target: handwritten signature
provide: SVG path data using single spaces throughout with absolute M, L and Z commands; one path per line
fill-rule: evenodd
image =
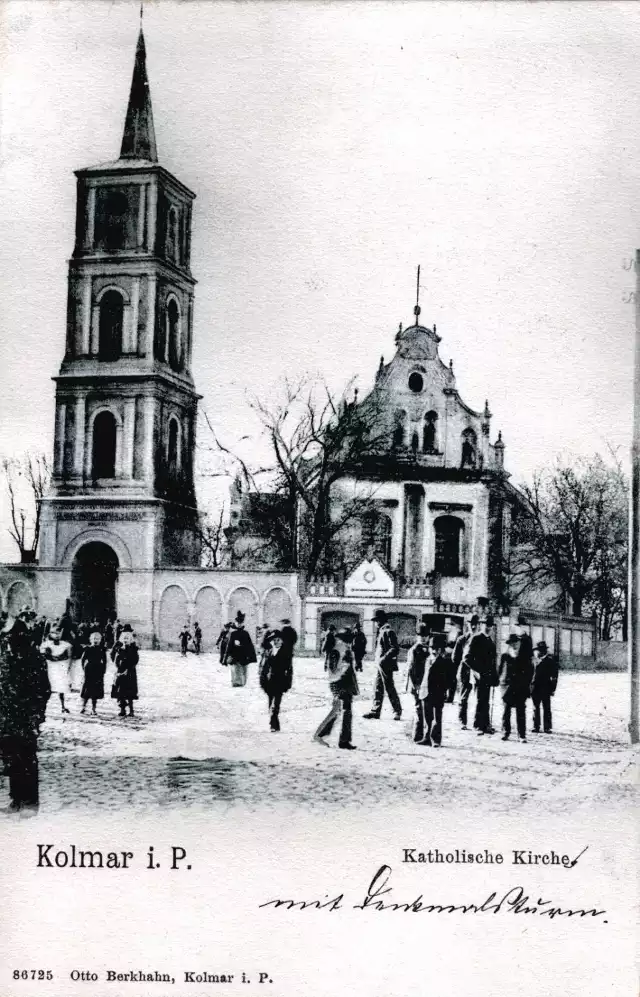
M 336 911 L 351 906 L 355 910 L 400 911 L 405 913 L 458 914 L 496 914 L 505 913 L 543 916 L 552 919 L 558 917 L 575 918 L 600 918 L 603 924 L 609 923 L 605 916 L 607 911 L 594 908 L 564 908 L 547 899 L 532 900 L 521 886 L 513 886 L 498 899 L 495 891 L 480 903 L 432 903 L 421 894 L 410 902 L 397 902 L 391 899 L 393 888 L 389 885 L 392 872 L 391 867 L 385 864 L 380 867 L 372 878 L 364 898 L 361 902 L 350 905 L 342 893 L 331 898 L 310 900 L 272 899 L 260 904 L 260 908 L 296 910 L 300 911 L 310 909 Z

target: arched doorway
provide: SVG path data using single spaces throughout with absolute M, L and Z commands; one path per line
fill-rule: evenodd
M 96 619 L 103 624 L 111 613 L 117 613 L 117 583 L 119 563 L 117 555 L 107 544 L 100 542 L 89 542 L 79 549 L 73 561 L 71 580 L 71 598 L 74 618 L 78 621 Z

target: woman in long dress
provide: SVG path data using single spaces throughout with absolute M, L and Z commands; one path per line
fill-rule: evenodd
M 119 717 L 126 717 L 126 708 L 128 707 L 130 717 L 134 716 L 133 701 L 138 699 L 137 666 L 139 659 L 138 649 L 133 638 L 132 627 L 126 623 L 122 630 L 120 640 L 114 645 L 112 656 L 116 669 L 116 674 L 111 693 L 111 697 L 117 700 L 120 708 Z
M 49 638 L 42 644 L 40 649 L 47 662 L 48 676 L 52 694 L 58 693 L 63 714 L 71 713 L 65 704 L 65 695 L 69 693 L 70 687 L 70 670 L 72 657 L 72 646 L 69 642 L 62 640 L 60 628 L 55 624 L 50 631 Z
M 89 638 L 89 644 L 85 647 L 82 658 L 82 665 L 84 672 L 84 679 L 81 692 L 83 703 L 81 713 L 85 712 L 87 703 L 90 699 L 92 704 L 92 715 L 96 715 L 96 704 L 98 699 L 104 698 L 104 679 L 107 663 L 106 650 L 102 643 L 102 636 L 99 631 L 93 631 Z

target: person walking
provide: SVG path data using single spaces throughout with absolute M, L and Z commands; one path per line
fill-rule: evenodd
M 479 735 L 496 733 L 491 723 L 490 712 L 490 699 L 492 687 L 498 684 L 498 677 L 496 667 L 496 650 L 495 645 L 488 633 L 494 622 L 492 616 L 486 616 L 482 622 L 482 630 L 473 632 L 463 655 L 464 662 L 469 668 L 473 676 L 476 693 L 476 709 L 474 725 Z
M 554 695 L 557 687 L 559 669 L 555 657 L 548 653 L 548 646 L 543 639 L 535 646 L 534 665 L 534 672 L 531 684 L 531 697 L 533 705 L 533 721 L 532 732 L 540 733 L 540 711 L 542 707 L 544 733 L 552 733 L 551 699 Z
M 511 633 L 507 641 L 507 651 L 501 655 L 499 670 L 499 679 L 504 707 L 502 724 L 503 732 L 502 740 L 507 741 L 511 734 L 511 711 L 515 708 L 518 737 L 521 743 L 526 743 L 526 700 L 530 693 L 530 688 L 533 675 L 533 668 L 520 653 L 521 636 L 516 633 Z
M 261 662 L 259 680 L 261 687 L 268 697 L 268 705 L 270 717 L 270 728 L 272 732 L 280 732 L 280 711 L 283 695 L 291 689 L 293 677 L 293 669 L 291 648 L 284 643 L 281 631 L 270 631 L 270 639 Z
M 357 621 L 354 626 L 353 646 L 353 650 L 355 662 L 355 668 L 356 672 L 364 670 L 362 663 L 366 653 L 367 647 L 367 639 L 362 629 L 360 621 Z
M 119 716 L 124 718 L 128 707 L 130 717 L 134 717 L 133 702 L 138 699 L 137 665 L 139 661 L 139 653 L 133 637 L 133 633 L 130 624 L 123 624 L 120 639 L 114 646 L 112 656 L 116 669 L 116 673 L 111 692 L 111 698 L 116 699 L 119 705 Z
M 359 694 L 359 689 L 355 669 L 355 659 L 352 646 L 353 634 L 348 630 L 337 632 L 334 647 L 329 653 L 326 668 L 329 680 L 329 687 L 333 697 L 331 708 L 316 730 L 313 740 L 325 747 L 329 746 L 325 740 L 331 733 L 340 716 L 341 720 L 338 747 L 344 750 L 355 750 L 356 746 L 352 744 L 352 708 L 353 698 Z
M 397 635 L 388 622 L 387 614 L 382 610 L 377 610 L 374 615 L 374 619 L 378 626 L 375 656 L 377 671 L 375 682 L 372 709 L 364 715 L 365 719 L 380 719 L 385 691 L 388 698 L 394 714 L 394 720 L 401 720 L 402 714 L 402 709 L 399 697 L 394 682 L 394 674 L 398 669 L 398 659 L 399 649 Z
M 94 631 L 89 638 L 89 644 L 84 650 L 81 662 L 84 674 L 84 679 L 81 692 L 83 704 L 80 712 L 85 714 L 87 702 L 91 699 L 92 707 L 92 715 L 96 715 L 96 709 L 97 699 L 104 699 L 104 677 L 106 672 L 107 662 L 106 649 L 102 641 L 102 636 L 99 631 Z
M 40 650 L 47 662 L 48 675 L 51 691 L 59 696 L 62 714 L 71 713 L 65 703 L 65 696 L 70 692 L 70 671 L 72 663 L 72 647 L 69 642 L 62 640 L 61 631 L 58 625 L 54 625 L 51 629 L 48 639 L 42 643 Z
M 199 656 L 201 652 L 202 640 L 202 630 L 197 620 L 194 624 L 194 631 L 193 638 L 195 654 Z
M 455 668 L 460 686 L 460 691 L 458 715 L 462 730 L 468 730 L 468 704 L 472 689 L 471 672 L 469 667 L 464 658 L 467 645 L 472 635 L 478 631 L 479 623 L 479 618 L 477 614 L 473 614 L 470 618 L 467 631 L 463 631 L 456 639 L 452 655 L 452 667 Z
M 0 633 L 0 747 L 4 769 L 9 778 L 9 791 L 12 809 L 37 808 L 39 796 L 37 751 L 40 728 L 44 722 L 47 704 L 51 691 L 46 664 L 26 624 L 7 615 Z
M 231 675 L 231 683 L 233 687 L 242 687 L 246 685 L 248 665 L 257 661 L 256 654 L 252 639 L 244 627 L 245 615 L 240 609 L 236 615 L 234 627 L 229 632 L 223 664 L 230 667 Z
M 447 640 L 445 633 L 434 633 L 431 638 L 429 655 L 426 662 L 424 673 L 418 694 L 422 707 L 424 718 L 423 737 L 420 741 L 420 745 L 439 747 L 442 741 L 442 723 L 443 709 L 447 692 L 449 678 L 448 661 L 445 653 Z
M 420 624 L 417 631 L 417 640 L 409 649 L 407 657 L 407 689 L 413 697 L 415 706 L 415 717 L 413 729 L 413 741 L 421 744 L 424 734 L 424 713 L 423 704 L 420 698 L 420 689 L 424 677 L 426 664 L 429 653 L 429 628 L 424 624 Z

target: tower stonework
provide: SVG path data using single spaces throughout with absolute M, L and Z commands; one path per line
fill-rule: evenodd
M 192 192 L 158 163 L 143 35 L 140 30 L 120 156 L 116 161 L 77 171 L 77 208 L 75 246 L 69 265 L 66 351 L 56 380 L 56 407 L 52 485 L 43 503 L 40 555 L 42 611 L 60 613 L 67 597 L 77 618 L 91 618 L 115 612 L 144 630 L 151 625 L 153 572 L 163 567 L 199 565 L 198 518 L 194 485 L 194 456 L 198 397 L 191 373 L 194 280 L 190 268 Z

